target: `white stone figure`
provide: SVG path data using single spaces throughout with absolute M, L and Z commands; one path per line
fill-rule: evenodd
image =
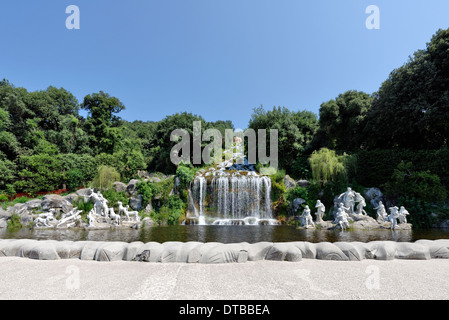
M 381 200 L 379 202 L 376 208 L 373 209 L 376 210 L 377 210 L 377 220 L 380 221 L 387 221 L 387 213 L 384 205 Z
M 50 222 L 48 217 L 37 217 L 34 221 L 34 225 L 37 227 L 52 227 L 49 224 Z
M 113 207 L 109 208 L 109 217 L 114 221 L 116 225 L 119 225 L 120 223 L 120 219 L 121 219 L 120 215 L 116 214 Z
M 59 226 L 62 224 L 66 223 L 70 221 L 74 223 L 73 224 L 78 220 L 81 219 L 80 213 L 82 213 L 82 210 L 76 210 L 76 208 L 68 213 L 70 213 L 70 215 L 68 216 L 66 216 L 60 220 L 57 226 Z
M 344 230 L 349 227 L 348 216 L 348 215 L 344 209 L 340 208 L 339 207 L 337 214 L 337 221 L 341 229 Z
M 118 207 L 119 205 L 118 210 L 118 214 L 121 215 L 123 213 L 127 218 L 129 221 L 129 216 L 127 214 L 127 209 L 124 207 L 122 202 L 118 201 L 117 200 Z
M 100 192 L 96 193 L 94 191 L 91 195 L 91 199 L 93 200 L 95 211 L 96 214 L 103 216 L 107 216 L 109 211 L 107 206 L 108 200 L 103 197 Z
M 337 198 L 341 199 L 339 198 L 343 197 L 343 201 L 346 208 L 347 207 L 351 209 L 350 213 L 354 213 L 354 209 L 355 201 L 354 202 L 355 194 L 350 187 L 348 187 L 346 192 L 343 193 Z
M 358 203 L 357 208 L 357 212 L 355 212 L 359 215 L 363 215 L 361 214 L 367 215 L 366 210 L 365 212 L 364 207 L 366 207 L 366 203 L 364 198 L 359 194 L 361 193 L 356 193 L 356 200 Z
M 405 206 L 401 206 L 398 213 L 399 222 L 402 223 L 407 223 L 407 219 L 406 216 L 410 214 L 409 213 L 404 207 Z
M 316 216 L 316 222 L 320 222 L 324 221 L 322 219 L 324 215 L 325 211 L 325 207 L 323 203 L 319 200 L 317 200 L 315 208 L 317 209 Z
M 307 228 L 310 226 L 313 227 L 315 227 L 315 225 L 312 218 L 311 213 L 311 211 L 308 205 L 306 205 L 304 211 L 303 209 L 303 213 L 301 215 L 302 221 L 304 226 Z
M 138 214 L 138 211 L 129 211 L 129 206 L 126 206 L 126 212 L 127 220 L 129 221 L 131 220 L 130 217 L 134 217 L 134 221 L 140 222 L 140 218 Z
M 56 220 L 54 214 L 55 214 L 55 210 L 54 208 L 50 208 L 48 212 L 46 212 L 42 213 L 37 216 L 39 218 L 45 219 L 49 222 Z
M 346 220 L 349 216 L 349 214 L 348 213 L 350 209 L 349 207 L 345 207 L 343 203 L 339 203 L 337 210 L 337 212 L 335 218 L 334 223 L 338 223 L 339 221 L 339 212 L 342 211 L 345 213 L 346 213 Z
M 91 209 L 88 214 L 87 217 L 89 221 L 89 227 L 93 227 L 95 223 L 95 209 Z
M 390 213 L 387 218 L 390 223 L 390 227 L 393 231 L 397 225 L 397 219 L 399 215 L 398 210 L 399 208 L 396 206 L 389 208 L 390 212 Z

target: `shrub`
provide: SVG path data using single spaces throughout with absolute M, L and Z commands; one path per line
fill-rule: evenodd
M 180 180 L 180 188 L 183 189 L 187 189 L 189 186 L 191 181 L 194 179 L 195 175 L 195 170 L 184 165 L 180 165 L 177 169 L 176 171 L 176 175 Z
M 84 179 L 84 175 L 82 171 L 78 169 L 72 169 L 67 172 L 67 185 L 68 189 L 72 190 L 76 190 L 78 187 L 82 186 Z
M 143 207 L 146 207 L 151 201 L 154 194 L 154 190 L 153 183 L 149 181 L 143 181 L 139 183 L 136 186 L 139 195 L 140 194 L 142 198 L 142 203 Z
M 13 214 L 8 221 L 7 226 L 7 230 L 10 231 L 14 231 L 22 228 L 23 226 L 20 220 L 20 216 L 17 214 Z
M 104 197 L 108 200 L 108 207 L 118 207 L 118 201 L 122 202 L 123 206 L 125 206 L 129 204 L 129 200 L 126 194 L 126 192 L 122 192 L 116 191 L 112 188 L 107 190 L 102 193 Z
M 389 181 L 385 184 L 383 186 L 388 197 L 396 198 L 403 197 L 411 197 L 428 202 L 441 202 L 445 200 L 447 195 L 447 192 L 444 186 L 442 186 L 440 179 L 437 175 L 430 173 L 430 171 L 413 171 L 411 162 L 406 163 L 402 161 L 394 171 Z
M 318 151 L 313 152 L 309 159 L 310 166 L 312 171 L 312 175 L 313 179 L 317 181 L 321 181 L 325 182 L 329 180 L 333 181 L 337 179 L 341 175 L 345 174 L 345 155 L 341 156 L 336 155 L 336 151 L 325 148 L 323 148 Z
M 104 165 L 100 165 L 98 168 L 97 174 L 93 181 L 92 180 L 92 185 L 93 187 L 98 188 L 102 190 L 111 188 L 114 182 L 119 181 L 120 181 L 120 176 L 116 169 L 113 167 L 108 166 Z

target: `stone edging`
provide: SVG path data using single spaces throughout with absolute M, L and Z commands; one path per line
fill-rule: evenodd
M 300 241 L 294 242 L 261 242 L 250 244 L 245 242 L 226 244 L 215 242 L 167 242 L 163 243 L 153 242 L 144 243 L 139 241 L 129 243 L 125 242 L 75 241 L 40 240 L 22 239 L 6 239 L 0 241 L 0 257 L 14 256 L 42 260 L 75 259 L 101 261 L 115 261 L 119 260 L 166 263 L 172 262 L 195 263 L 238 263 L 261 260 L 288 261 L 299 261 L 303 259 L 335 260 L 346 261 L 359 261 L 365 259 L 387 260 L 400 259 L 426 260 L 440 258 L 449 259 L 449 239 L 433 240 L 420 240 L 413 242 L 375 241 L 365 243 L 359 242 L 327 242 L 313 243 Z

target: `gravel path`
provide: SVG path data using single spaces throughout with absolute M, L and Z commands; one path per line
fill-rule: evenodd
M 449 299 L 449 259 L 380 261 L 376 260 L 350 261 L 326 261 L 311 259 L 304 259 L 298 262 L 260 261 L 223 264 L 152 263 L 123 261 L 109 262 L 85 261 L 76 259 L 68 260 L 44 261 L 15 257 L 0 257 L 0 300 L 18 299 L 22 300 L 33 299 L 68 299 L 72 300 L 87 299 L 140 300 L 144 299 L 183 300 L 265 300 L 342 299 L 346 300 L 369 299 Z

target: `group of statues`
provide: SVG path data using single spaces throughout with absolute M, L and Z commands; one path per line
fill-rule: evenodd
M 77 221 L 81 219 L 81 214 L 82 210 L 78 210 L 75 208 L 68 212 L 62 214 L 60 220 L 58 221 L 55 216 L 55 209 L 51 208 L 48 212 L 45 212 L 38 215 L 34 221 L 34 225 L 37 227 L 51 227 L 55 225 L 58 227 L 64 224 L 67 224 L 67 227 L 75 226 Z
M 397 224 L 397 220 L 398 218 L 400 223 L 407 223 L 407 215 L 409 215 L 409 212 L 402 205 L 399 209 L 397 206 L 389 207 L 390 213 L 388 216 L 384 205 L 381 200 L 378 205 L 374 210 L 377 210 L 377 220 L 380 222 L 386 221 L 390 222 L 391 228 L 392 229 L 394 229 Z
M 127 221 L 132 221 L 131 218 L 132 217 L 134 221 L 139 222 L 140 218 L 138 212 L 139 211 L 130 211 L 128 206 L 124 207 L 122 202 L 117 201 L 118 207 L 118 213 L 115 212 L 114 207 L 108 207 L 108 200 L 104 198 L 100 192 L 94 192 L 93 189 L 89 198 L 94 204 L 93 208 L 90 211 L 87 216 L 89 222 L 89 226 L 94 226 L 96 222 L 96 218 L 101 217 L 105 218 L 105 219 L 109 218 L 112 223 L 119 225 L 122 219 L 122 213 L 125 216 Z
M 353 191 L 349 186 L 345 192 L 336 197 L 334 201 L 334 219 L 331 223 L 338 225 L 343 230 L 349 227 L 349 221 L 360 218 L 362 216 L 367 216 L 367 212 L 363 209 L 366 207 L 366 202 L 364 198 L 361 194 Z M 395 206 L 389 208 L 391 214 L 387 214 L 385 207 L 381 201 L 379 201 L 378 206 L 373 210 L 377 210 L 377 221 L 381 223 L 384 222 L 390 222 L 390 228 L 394 230 L 397 225 L 397 221 L 399 218 L 399 223 L 407 223 L 407 216 L 410 213 L 402 206 L 399 208 Z M 317 200 L 315 207 L 317 211 L 315 212 L 316 220 L 314 223 L 311 213 L 310 206 L 306 205 L 300 217 L 302 221 L 301 225 L 307 228 L 315 228 L 315 223 L 322 223 L 325 210 L 324 204 L 319 200 Z
M 84 199 L 93 202 L 93 207 L 87 215 L 89 227 L 94 227 L 98 220 L 102 220 L 104 222 L 109 222 L 116 225 L 120 224 L 122 220 L 122 214 L 124 215 L 126 220 L 138 222 L 141 220 L 137 211 L 130 211 L 128 206 L 124 207 L 122 202 L 117 201 L 118 207 L 118 213 L 115 212 L 114 207 L 108 207 L 108 200 L 99 192 L 91 190 L 91 194 Z M 77 221 L 81 219 L 82 210 L 75 208 L 68 212 L 61 215 L 60 220 L 56 219 L 55 214 L 56 212 L 54 208 L 50 208 L 48 212 L 40 213 L 35 219 L 33 224 L 37 227 L 52 227 L 54 226 L 59 227 L 64 224 L 68 227 L 72 227 L 76 225 Z

